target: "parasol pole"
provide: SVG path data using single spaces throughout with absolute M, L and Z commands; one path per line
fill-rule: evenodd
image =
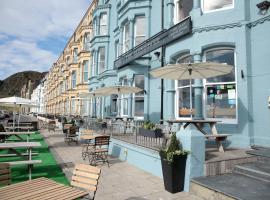
M 192 73 L 192 68 L 190 67 L 188 68 L 189 74 L 190 79 L 189 77 L 190 89 L 190 115 L 192 119 L 192 109 L 193 111 L 192 106 L 192 81 L 191 77 Z
M 14 101 L 13 114 L 13 132 L 15 132 L 15 111 L 16 103 Z

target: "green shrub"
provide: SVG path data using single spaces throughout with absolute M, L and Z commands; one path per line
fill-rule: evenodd
M 189 152 L 184 150 L 183 149 L 180 141 L 177 139 L 176 134 L 177 133 L 173 133 L 171 136 L 169 145 L 167 147 L 167 145 L 160 150 L 160 153 L 161 157 L 171 163 L 174 161 L 174 157 L 177 156 L 181 155 L 185 155 L 189 154 Z
M 145 121 L 142 127 L 145 129 L 151 130 L 155 130 L 156 129 L 155 124 L 150 121 L 146 121 L 146 123 Z

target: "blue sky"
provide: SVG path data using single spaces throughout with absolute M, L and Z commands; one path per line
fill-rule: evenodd
M 17 72 L 28 70 L 41 71 L 39 72 L 47 71 L 57 59 L 65 46 L 67 41 L 80 21 L 90 4 L 91 0 L 18 0 L 0 0 L 0 81 Z

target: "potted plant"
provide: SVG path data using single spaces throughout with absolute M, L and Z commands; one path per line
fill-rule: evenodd
M 156 128 L 155 124 L 150 121 L 146 121 L 146 123 L 145 121 L 141 128 L 139 128 L 139 135 L 146 137 L 151 137 L 153 138 L 162 137 L 162 130 L 158 128 Z
M 180 142 L 177 138 L 175 133 L 173 133 L 170 138 L 169 145 L 165 145 L 160 151 L 160 155 L 162 168 L 164 184 L 166 190 L 172 193 L 183 191 L 184 187 L 185 177 L 185 171 L 187 155 L 190 152 L 183 150 L 182 146 Z

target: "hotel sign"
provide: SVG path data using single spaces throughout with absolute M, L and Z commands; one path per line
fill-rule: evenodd
M 115 68 L 120 68 L 124 66 L 138 58 L 139 58 L 148 53 L 152 52 L 152 51 L 170 43 L 175 40 L 180 38 L 186 35 L 191 33 L 192 29 L 191 22 L 191 18 L 189 17 L 175 25 L 169 29 L 168 30 L 164 30 L 158 33 L 145 41 L 127 52 L 126 53 L 121 55 L 114 63 Z

